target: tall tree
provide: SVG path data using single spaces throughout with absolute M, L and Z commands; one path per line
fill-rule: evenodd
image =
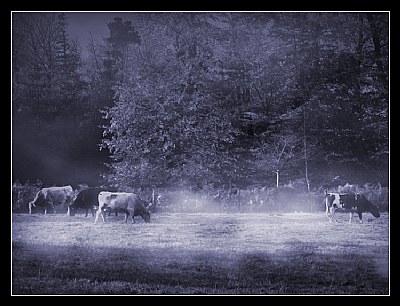
M 84 85 L 81 74 L 81 63 L 78 45 L 70 40 L 67 34 L 67 28 L 68 24 L 64 14 L 50 13 L 13 13 L 13 149 L 13 164 L 14 168 L 13 175 L 21 179 L 39 179 L 51 183 L 58 183 L 62 181 L 62 177 L 72 178 L 76 173 L 77 166 L 66 167 L 70 162 L 74 163 L 73 155 L 77 145 L 75 137 L 79 132 L 78 128 L 82 114 L 78 111 L 83 94 Z
M 207 26 L 204 19 L 194 14 L 184 15 L 154 15 L 147 18 L 142 27 L 143 44 L 137 47 L 133 60 L 124 82 L 117 90 L 117 103 L 107 115 L 112 123 L 105 128 L 112 138 L 104 142 L 105 146 L 111 150 L 115 161 L 112 165 L 113 173 L 109 178 L 122 182 L 124 177 L 129 177 L 135 184 L 144 185 L 148 182 L 155 184 L 164 184 L 173 180 L 178 183 L 187 183 L 194 184 L 201 183 L 228 170 L 224 165 L 230 158 L 227 149 L 233 141 L 235 131 L 230 122 L 230 109 L 221 101 L 216 100 L 212 93 L 213 86 L 220 83 L 208 70 L 212 66 L 210 45 L 205 34 Z

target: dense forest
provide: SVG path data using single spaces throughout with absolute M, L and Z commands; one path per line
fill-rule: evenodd
M 331 183 L 336 178 L 336 183 L 377 184 L 387 185 L 389 168 L 389 13 L 316 13 L 255 13 L 132 13 L 131 18 L 120 18 L 117 13 L 110 14 L 108 36 L 101 42 L 91 39 L 82 46 L 68 35 L 69 18 L 64 13 L 12 13 L 12 181 L 38 181 L 48 185 L 86 183 L 90 185 L 108 184 L 123 187 L 192 187 L 234 185 L 241 187 L 293 184 L 308 192 Z M 87 48 L 88 56 L 82 57 L 82 47 Z

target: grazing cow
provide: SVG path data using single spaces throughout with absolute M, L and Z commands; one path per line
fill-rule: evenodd
M 134 223 L 134 216 L 141 216 L 146 223 L 150 222 L 150 213 L 148 209 L 152 204 L 146 205 L 145 206 L 145 202 L 137 195 L 133 193 L 115 192 L 111 192 L 103 191 L 98 194 L 99 209 L 97 210 L 95 222 L 96 223 L 98 219 L 99 215 L 101 215 L 104 223 L 105 223 L 105 216 L 104 212 L 109 209 L 116 211 L 121 211 L 125 212 L 125 218 L 124 222 L 126 223 L 129 215 L 130 215 L 132 219 L 132 223 Z
M 74 199 L 74 192 L 71 186 L 69 184 L 68 186 L 43 188 L 39 191 L 37 193 L 33 201 L 29 202 L 29 214 L 32 214 L 32 207 L 40 207 L 44 209 L 44 214 L 47 214 L 47 211 L 49 208 L 53 210 L 54 214 L 56 214 L 55 205 L 66 205 L 67 207 L 71 204 Z
M 370 212 L 375 218 L 379 218 L 380 214 L 378 208 L 374 205 L 362 194 L 352 193 L 346 194 L 340 194 L 340 201 L 342 208 L 349 212 L 349 224 L 352 220 L 353 212 L 357 213 L 359 217 L 359 222 L 362 223 L 362 212 Z
M 362 223 L 362 212 L 370 212 L 374 217 L 379 218 L 380 214 L 378 208 L 371 203 L 364 195 L 355 193 L 346 193 L 342 194 L 336 193 L 326 193 L 325 198 L 326 210 L 326 214 L 329 220 L 332 222 L 332 220 L 338 221 L 335 216 L 335 211 L 338 210 L 342 211 L 349 212 L 349 223 L 351 223 L 353 214 L 355 211 L 358 215 L 361 223 Z
M 98 196 L 101 191 L 110 191 L 114 192 L 118 189 L 114 187 L 89 187 L 79 192 L 76 198 L 73 202 L 68 208 L 67 214 L 70 216 L 74 216 L 78 209 L 83 209 L 86 211 L 85 216 L 86 218 L 88 215 L 88 211 L 90 210 L 94 218 L 95 214 L 94 211 L 99 205 L 98 200 Z

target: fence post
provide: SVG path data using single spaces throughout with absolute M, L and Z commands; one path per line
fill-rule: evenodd
M 240 192 L 240 188 L 238 188 L 238 205 L 239 213 L 241 211 L 241 207 Z

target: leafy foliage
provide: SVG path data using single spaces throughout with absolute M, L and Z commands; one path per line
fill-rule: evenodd
M 216 186 L 274 185 L 277 171 L 282 184 L 303 178 L 309 187 L 318 188 L 329 177 L 340 176 L 354 183 L 379 182 L 387 183 L 389 142 L 388 123 L 389 106 L 388 101 L 389 60 L 388 13 L 239 13 L 223 12 L 218 13 L 132 13 L 130 21 L 115 16 L 108 24 L 109 34 L 102 44 L 89 40 L 89 57 L 84 61 L 80 58 L 78 45 L 71 41 L 66 34 L 67 23 L 64 14 L 17 14 L 13 20 L 13 91 L 13 118 L 19 130 L 30 125 L 30 121 L 42 127 L 42 135 L 49 135 L 57 112 L 60 122 L 70 122 L 80 145 L 83 141 L 94 155 L 96 163 L 106 162 L 109 171 L 100 171 L 107 182 L 121 186 L 202 186 L 210 184 Z M 81 149 L 76 149 L 72 155 L 80 160 Z M 43 41 L 53 41 L 50 50 Z M 70 121 L 66 114 L 73 115 L 74 121 Z
M 106 113 L 111 122 L 104 130 L 113 137 L 102 142 L 113 154 L 112 174 L 108 178 L 119 184 L 158 185 L 177 183 L 198 184 L 232 182 L 243 184 L 272 182 L 275 170 L 283 170 L 283 180 L 304 176 L 304 162 L 309 161 L 312 174 L 324 168 L 325 176 L 340 171 L 341 164 L 369 169 L 371 156 L 384 165 L 388 143 L 386 122 L 388 111 L 384 93 L 371 86 L 371 68 L 377 60 L 369 54 L 375 49 L 370 31 L 375 29 L 377 38 L 384 45 L 386 40 L 382 34 L 383 16 L 359 14 L 265 14 L 219 13 L 215 14 L 174 14 L 152 15 L 137 22 L 138 31 L 143 38 L 142 43 L 131 54 L 131 59 L 116 91 L 116 105 Z M 348 29 L 355 25 L 358 30 L 358 37 Z M 314 185 L 319 178 L 314 175 Z M 309 152 L 304 153 L 305 144 Z

